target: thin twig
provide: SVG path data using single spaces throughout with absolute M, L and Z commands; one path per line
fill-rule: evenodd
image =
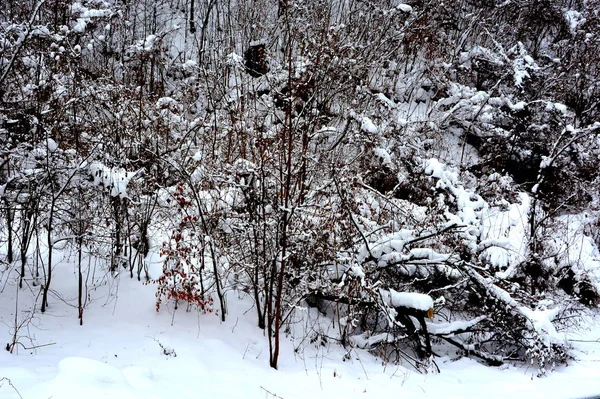
M 16 392 L 19 397 L 19 398 L 23 399 L 22 395 L 20 393 L 14 385 L 13 385 L 11 380 L 5 377 L 1 377 L 3 378 L 0 378 L 0 382 L 6 381 L 11 388 Z M 1 383 L 0 386 L 2 386 Z

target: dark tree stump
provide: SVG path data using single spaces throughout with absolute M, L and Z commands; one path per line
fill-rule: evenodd
M 266 47 L 264 43 L 259 44 L 251 45 L 246 51 L 244 56 L 246 72 L 254 77 L 259 77 L 267 73 L 268 69 L 266 55 Z

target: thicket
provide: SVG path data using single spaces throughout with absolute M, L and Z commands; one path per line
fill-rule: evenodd
M 600 265 L 598 257 L 598 167 L 600 120 L 600 2 L 593 0 L 458 1 L 454 2 L 378 0 L 362 1 L 292 0 L 47 1 L 4 0 L 0 6 L 0 256 L 3 280 L 14 281 L 22 289 L 40 290 L 39 310 L 52 306 L 53 254 L 66 250 L 76 255 L 79 319 L 81 324 L 96 265 L 114 279 L 120 272 L 157 285 L 157 311 L 165 300 L 227 317 L 226 291 L 236 290 L 253 298 L 258 326 L 267 332 L 271 366 L 277 369 L 281 336 L 313 307 L 337 327 L 335 337 L 322 330 L 291 332 L 311 336 L 312 343 L 334 340 L 349 348 L 369 349 L 387 361 L 403 361 L 428 371 L 445 342 L 494 366 L 512 360 L 537 362 L 541 373 L 570 358 L 569 345 L 559 331 L 570 327 L 583 306 L 596 307 L 600 301 Z M 164 256 L 163 275 L 149 276 L 146 261 L 151 250 Z M 19 323 L 16 319 L 10 350 L 16 346 Z

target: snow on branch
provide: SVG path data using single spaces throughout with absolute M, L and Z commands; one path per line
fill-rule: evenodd
M 361 334 L 348 337 L 353 346 L 362 349 L 371 349 L 378 345 L 383 344 L 392 344 L 401 341 L 406 338 L 406 335 L 399 336 L 389 333 L 382 333 L 373 335 L 368 331 Z
M 470 320 L 460 320 L 452 322 L 446 323 L 427 323 L 427 329 L 431 335 L 446 336 L 451 336 L 467 332 L 474 326 L 483 320 L 487 319 L 487 315 L 482 315 Z
M 389 306 L 396 308 L 400 307 L 405 308 L 418 310 L 426 312 L 433 308 L 433 300 L 429 295 L 425 294 L 410 292 L 399 292 L 392 289 L 386 290 L 380 289 L 379 292 L 384 303 Z
M 136 176 L 141 170 L 133 172 L 128 172 L 121 168 L 117 168 L 115 167 L 111 168 L 104 165 L 99 162 L 92 162 L 89 166 L 89 173 L 94 179 L 93 184 L 98 185 L 102 184 L 103 186 L 111 188 L 111 193 L 109 194 L 113 197 L 128 198 L 127 190 L 127 186 L 130 182 L 132 178 Z

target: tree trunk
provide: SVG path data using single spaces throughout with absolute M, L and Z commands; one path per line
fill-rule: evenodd
M 48 293 L 52 278 L 52 256 L 53 252 L 52 233 L 52 227 L 54 220 L 55 199 L 53 199 L 50 205 L 48 221 L 47 230 L 47 236 L 48 256 L 47 269 L 46 280 L 43 289 L 42 301 L 41 312 L 44 313 L 48 304 Z

